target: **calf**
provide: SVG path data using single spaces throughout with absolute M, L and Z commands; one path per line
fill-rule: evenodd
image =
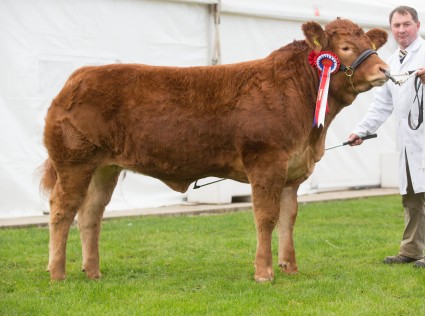
M 49 156 L 45 164 L 42 186 L 50 191 L 50 220 L 49 269 L 52 280 L 65 279 L 66 244 L 70 226 L 77 212 L 83 255 L 83 268 L 88 278 L 100 278 L 98 245 L 103 211 L 110 200 L 120 172 L 125 169 L 157 178 L 176 191 L 185 192 L 194 180 L 210 176 L 226 178 L 251 184 L 257 237 L 257 249 L 255 259 L 255 280 L 259 282 L 272 280 L 274 276 L 272 264 L 271 237 L 275 226 L 279 229 L 278 264 L 285 273 L 296 273 L 297 269 L 293 239 L 293 230 L 297 213 L 297 191 L 299 186 L 312 172 L 315 164 L 323 156 L 325 137 L 330 123 L 342 108 L 352 103 L 358 94 L 385 83 L 387 79 L 384 73 L 389 67 L 373 52 L 387 41 L 386 31 L 376 29 L 365 32 L 349 20 L 338 19 L 326 25 L 325 29 L 315 22 L 303 23 L 304 40 L 291 43 L 273 52 L 263 59 L 228 65 L 181 68 L 177 67 L 161 67 L 136 64 L 119 64 L 80 68 L 72 74 L 48 110 L 44 133 L 44 141 Z M 330 75 L 327 101 L 328 111 L 322 124 L 313 124 L 321 72 L 312 66 L 322 51 L 333 53 L 342 70 Z

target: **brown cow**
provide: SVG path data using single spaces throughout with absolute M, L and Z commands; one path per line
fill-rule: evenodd
M 263 59 L 229 65 L 182 68 L 121 64 L 81 68 L 73 73 L 59 94 L 53 101 L 47 113 L 44 140 L 49 155 L 41 185 L 51 190 L 49 272 L 53 280 L 65 279 L 66 243 L 70 226 L 77 212 L 83 253 L 83 268 L 88 278 L 100 278 L 98 244 L 102 218 L 105 207 L 109 202 L 120 172 L 125 169 L 157 178 L 176 191 L 185 192 L 191 183 L 198 179 L 209 176 L 227 178 L 251 184 L 258 243 L 255 260 L 255 280 L 259 282 L 273 280 L 271 240 L 275 225 L 279 230 L 279 266 L 287 273 L 297 273 L 297 268 L 292 236 L 297 212 L 297 188 L 312 172 L 315 164 L 323 156 L 326 131 L 333 119 L 342 108 L 352 103 L 359 93 L 384 84 L 387 79 L 384 73 L 389 68 L 375 53 L 369 56 L 353 71 L 340 71 L 331 76 L 328 102 L 329 108 L 324 127 L 312 127 L 319 80 L 318 72 L 309 63 L 309 52 L 333 51 L 344 65 L 352 65 L 362 52 L 381 47 L 387 40 L 387 32 L 374 28 L 366 33 L 350 20 L 338 19 L 326 25 L 324 30 L 315 21 L 302 25 L 305 41 L 296 41 L 275 51 Z

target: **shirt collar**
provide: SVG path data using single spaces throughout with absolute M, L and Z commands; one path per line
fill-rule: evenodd
M 416 51 L 421 45 L 423 41 L 423 40 L 419 34 L 418 34 L 417 38 L 407 47 L 406 46 L 405 52 L 406 50 L 408 54 L 409 53 L 413 51 Z M 401 50 L 400 46 L 397 51 Z

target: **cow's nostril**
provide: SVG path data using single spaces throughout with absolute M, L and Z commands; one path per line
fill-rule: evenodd
M 394 77 L 392 76 L 391 75 L 390 71 L 384 68 L 380 67 L 380 69 L 379 67 L 380 71 L 384 73 L 386 77 L 395 83 L 396 83 L 396 81 Z
M 384 75 L 385 73 L 385 76 L 391 79 L 391 77 L 390 70 L 387 68 L 379 67 L 379 69 Z

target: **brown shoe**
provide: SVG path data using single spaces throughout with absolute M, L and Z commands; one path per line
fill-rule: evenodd
M 415 263 L 415 267 L 421 268 L 425 268 L 425 258 L 423 258 L 421 259 L 416 261 Z
M 384 263 L 387 264 L 403 264 L 410 263 L 418 260 L 413 258 L 407 257 L 399 254 L 394 256 L 389 256 L 385 258 Z M 425 260 L 424 262 L 424 268 L 425 266 Z

